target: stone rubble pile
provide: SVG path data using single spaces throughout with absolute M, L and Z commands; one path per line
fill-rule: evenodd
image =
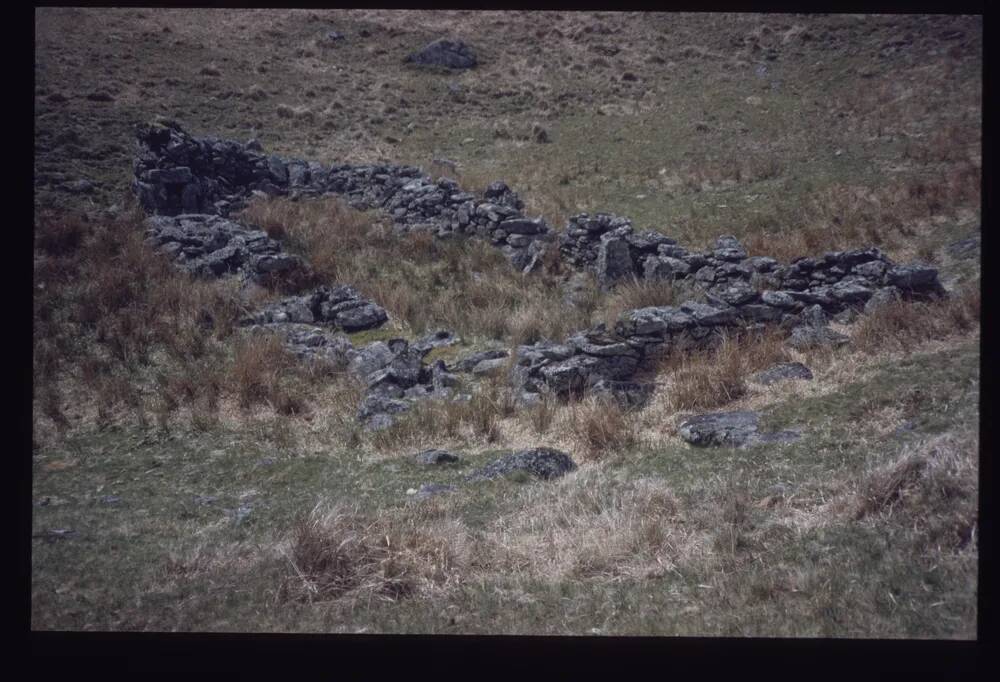
M 350 362 L 349 368 L 365 380 L 366 392 L 356 416 L 369 431 L 383 429 L 392 425 L 397 415 L 409 410 L 416 401 L 429 399 L 448 400 L 468 400 L 470 396 L 455 391 L 459 384 L 458 376 L 448 370 L 444 362 L 439 359 L 429 366 L 422 361 L 429 349 L 421 349 L 417 344 L 411 345 L 404 339 L 394 339 L 387 342 L 376 342 L 360 350 Z
M 174 217 L 154 216 L 145 221 L 147 244 L 171 256 L 178 267 L 195 275 L 207 277 L 219 277 L 237 273 L 259 284 L 270 275 L 286 275 L 292 272 L 307 272 L 307 266 L 300 257 L 282 252 L 280 243 L 270 238 L 262 231 L 254 230 L 215 215 L 197 214 L 182 214 Z
M 371 329 L 379 327 L 388 320 L 388 315 L 383 308 L 364 298 L 352 287 L 344 285 L 330 287 L 322 286 L 304 295 L 288 297 L 270 305 L 251 315 L 245 320 L 245 324 L 277 325 L 290 323 L 308 325 L 315 324 L 342 330 L 349 333 Z

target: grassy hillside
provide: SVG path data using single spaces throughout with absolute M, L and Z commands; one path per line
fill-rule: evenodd
M 970 638 L 976 637 L 980 256 L 955 244 L 980 233 L 982 19 L 962 16 L 753 15 L 561 12 L 55 9 L 36 9 L 32 624 L 35 629 L 196 630 L 564 634 L 754 635 Z M 769 336 L 666 362 L 650 372 L 658 390 L 649 408 L 627 413 L 592 399 L 517 409 L 503 381 L 484 381 L 468 405 L 422 405 L 388 431 L 365 433 L 354 418 L 362 386 L 345 374 L 301 365 L 273 340 L 241 334 L 237 319 L 282 292 L 187 278 L 142 243 L 140 212 L 128 191 L 135 125 L 162 114 L 196 134 L 259 140 L 268 152 L 326 162 L 408 162 L 477 190 L 501 178 L 557 230 L 578 211 L 616 212 L 696 248 L 733 233 L 755 254 L 782 259 L 874 244 L 900 262 L 918 258 L 939 267 L 948 300 L 895 304 L 839 329 L 852 343 L 835 351 L 794 351 Z M 354 344 L 448 327 L 464 340 L 434 357 L 563 336 L 636 307 L 677 302 L 697 295 L 683 286 L 639 284 L 602 294 L 593 280 L 555 266 L 523 277 L 486 243 L 394 236 L 385 217 L 328 199 L 257 201 L 242 214 L 312 262 L 322 279 L 354 285 L 391 314 L 386 328 L 353 335 Z M 737 451 L 692 449 L 675 432 L 681 415 L 712 408 L 761 410 L 768 427 L 801 429 L 801 441 Z M 543 445 L 570 451 L 581 468 L 554 483 L 511 478 L 470 485 L 460 479 L 503 451 Z M 404 56 L 443 34 L 469 42 L 481 64 L 455 73 L 407 65 Z M 816 379 L 761 387 L 749 377 L 775 361 L 807 363 Z M 464 460 L 441 468 L 419 467 L 407 455 L 428 447 L 453 448 Z M 458 491 L 424 500 L 406 492 L 428 482 L 456 484 Z

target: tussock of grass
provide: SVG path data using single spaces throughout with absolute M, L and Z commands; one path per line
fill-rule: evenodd
M 772 329 L 765 332 L 739 336 L 726 336 L 712 349 L 687 353 L 675 352 L 665 358 L 659 367 L 658 375 L 670 407 L 674 411 L 718 408 L 746 395 L 748 376 L 773 364 L 789 360 L 791 356 L 784 344 L 781 332 Z
M 235 355 L 230 373 L 233 389 L 241 407 L 247 408 L 259 403 L 270 405 L 279 414 L 295 414 L 303 411 L 304 401 L 296 370 L 300 363 L 284 346 L 282 339 L 274 335 L 260 334 L 238 341 L 235 348 Z
M 499 520 L 487 534 L 487 559 L 493 568 L 521 578 L 551 581 L 566 579 L 617 579 L 661 576 L 689 556 L 698 541 L 683 528 L 684 510 L 680 501 L 663 480 L 653 478 L 619 482 L 599 469 L 587 469 L 568 476 L 548 486 L 528 489 L 521 510 L 507 519 Z
M 591 396 L 569 406 L 568 420 L 566 425 L 574 435 L 580 452 L 586 459 L 598 459 L 615 454 L 626 452 L 635 447 L 639 442 L 638 427 L 638 419 L 635 413 L 623 410 L 614 402 L 603 397 Z
M 918 301 L 895 301 L 888 303 L 861 317 L 853 327 L 852 342 L 860 351 L 873 353 L 888 350 L 906 350 L 932 339 L 942 339 L 967 332 L 979 325 L 981 310 L 981 285 L 979 279 L 962 285 L 948 298 L 926 302 Z
M 458 522 L 436 519 L 430 524 L 415 511 L 372 518 L 361 515 L 357 510 L 336 507 L 326 510 L 317 507 L 296 522 L 291 532 L 290 549 L 285 553 L 291 570 L 278 591 L 285 600 L 324 601 L 348 596 L 374 598 L 390 601 L 416 596 L 422 591 L 446 589 L 459 582 L 462 569 L 468 560 L 469 550 L 464 529 Z
M 895 460 L 874 468 L 855 483 L 853 493 L 843 500 L 842 506 L 846 515 L 855 520 L 865 519 L 875 523 L 886 523 L 891 519 L 904 526 L 910 523 L 913 532 L 924 534 L 930 542 L 953 551 L 962 549 L 975 540 L 975 530 L 978 523 L 978 488 L 977 443 L 973 434 L 946 434 L 904 450 Z

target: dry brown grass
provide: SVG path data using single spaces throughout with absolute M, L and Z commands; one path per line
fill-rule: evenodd
M 644 307 L 677 305 L 683 302 L 702 300 L 702 296 L 690 283 L 683 281 L 636 279 L 619 284 L 609 293 L 600 299 L 595 312 L 592 316 L 595 320 L 603 322 L 611 329 L 622 314 L 628 311 Z
M 829 251 L 878 246 L 896 260 L 907 260 L 915 236 L 928 230 L 931 219 L 941 215 L 953 215 L 961 207 L 978 208 L 981 178 L 981 166 L 965 160 L 928 176 L 890 182 L 878 187 L 834 185 L 812 195 L 792 212 L 791 208 L 778 205 L 769 211 L 752 215 L 741 237 L 750 255 L 770 256 L 785 262 L 801 256 L 816 256 Z
M 35 266 L 35 334 L 34 375 L 42 412 L 61 428 L 67 425 L 64 405 L 73 402 L 79 419 L 95 418 L 99 426 L 106 426 L 120 418 L 132 418 L 143 428 L 152 413 L 162 427 L 179 408 L 192 407 L 192 425 L 206 427 L 215 419 L 221 401 L 231 390 L 245 406 L 263 401 L 283 415 L 302 411 L 302 402 L 291 385 L 305 376 L 272 354 L 261 362 L 251 363 L 248 347 L 241 346 L 234 363 L 229 344 L 242 314 L 276 294 L 260 289 L 242 291 L 237 280 L 197 280 L 183 273 L 143 243 L 142 214 L 133 209 L 117 217 L 86 218 L 76 214 L 41 213 L 36 221 L 39 246 Z M 290 377 L 276 383 L 260 378 L 281 370 Z M 257 367 L 258 379 L 252 379 L 251 367 Z
M 623 454 L 636 446 L 639 442 L 638 418 L 636 413 L 620 409 L 618 405 L 604 397 L 590 396 L 569 406 L 568 418 L 565 426 L 573 435 L 578 446 L 578 450 L 586 459 L 597 460 L 616 454 Z
M 683 504 L 662 479 L 651 478 L 619 482 L 598 467 L 587 467 L 550 485 L 527 490 L 522 508 L 507 518 L 498 519 L 485 536 L 486 564 L 493 571 L 531 580 L 556 581 L 567 579 L 640 579 L 661 576 L 698 551 L 700 540 L 685 529 Z
M 238 341 L 235 346 L 234 358 L 228 374 L 232 389 L 242 408 L 249 408 L 256 404 L 266 404 L 279 414 L 290 415 L 303 412 L 306 402 L 302 372 L 297 358 L 286 349 L 281 339 L 274 335 L 258 334 Z
M 560 338 L 586 324 L 586 310 L 566 315 L 553 292 L 559 286 L 554 273 L 544 272 L 525 277 L 511 267 L 499 250 L 482 240 L 458 237 L 443 241 L 426 232 L 400 236 L 371 216 L 352 210 L 334 197 L 307 202 L 280 200 L 252 203 L 241 217 L 273 234 L 286 235 L 288 249 L 302 254 L 313 266 L 320 280 L 352 285 L 387 309 L 394 320 L 414 333 L 444 326 L 464 335 L 532 342 L 541 338 Z
M 438 592 L 459 583 L 469 555 L 468 539 L 461 523 L 435 518 L 431 524 L 419 510 L 371 518 L 361 515 L 358 511 L 335 507 L 327 510 L 317 507 L 298 520 L 291 531 L 290 548 L 285 554 L 291 570 L 278 592 L 283 599 L 311 601 L 331 600 L 347 596 L 390 601 L 416 596 L 422 592 Z
M 658 369 L 658 377 L 665 381 L 662 389 L 666 395 L 670 408 L 676 411 L 694 409 L 710 409 L 722 406 L 743 396 L 747 391 L 747 380 L 751 374 L 779 362 L 787 361 L 792 357 L 783 343 L 783 336 L 779 330 L 770 329 L 765 332 L 738 336 L 725 336 L 713 349 L 690 352 L 674 352 L 665 358 Z
M 926 534 L 927 540 L 941 548 L 959 550 L 974 542 L 978 519 L 978 440 L 975 433 L 952 432 L 938 436 L 908 448 L 894 460 L 872 468 L 859 479 L 849 484 L 850 491 L 836 504 L 848 518 L 878 523 L 894 517 L 912 525 L 915 531 Z
M 861 317 L 855 325 L 852 334 L 852 344 L 863 352 L 875 353 L 887 350 L 907 350 L 931 339 L 943 339 L 964 333 L 979 326 L 981 307 L 981 284 L 978 279 L 961 285 L 949 298 L 927 302 L 919 301 L 896 301 L 888 303 Z
M 409 412 L 400 416 L 390 428 L 372 434 L 371 439 L 372 446 L 381 452 L 390 452 L 424 443 L 439 446 L 441 439 L 459 439 L 493 445 L 501 442 L 503 433 L 501 422 L 513 416 L 517 410 L 513 389 L 500 377 L 492 377 L 481 382 L 471 393 L 471 398 L 465 401 L 439 400 L 418 402 Z

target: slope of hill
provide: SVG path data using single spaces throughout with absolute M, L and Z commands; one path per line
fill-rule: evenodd
M 32 624 L 35 629 L 254 630 L 361 632 L 752 635 L 975 638 L 976 634 L 982 19 L 962 16 L 760 15 L 559 12 L 55 9 L 36 10 L 34 471 Z M 733 235 L 749 254 L 779 261 L 876 246 L 893 262 L 920 261 L 936 268 L 946 296 L 899 301 L 836 317 L 827 328 L 847 337 L 841 347 L 789 345 L 786 330 L 727 334 L 643 366 L 635 379 L 652 387 L 647 405 L 619 405 L 592 391 L 525 404 L 509 380 L 520 346 L 563 339 L 603 322 L 609 330 L 631 310 L 707 299 L 695 279 L 641 279 L 608 287 L 549 250 L 540 268 L 524 275 L 487 241 L 399 233 L 387 212 L 354 210 L 341 196 L 255 198 L 231 219 L 256 226 L 309 267 L 309 280 L 192 279 L 144 241 L 143 212 L 131 192 L 137 126 L 158 118 L 177 121 L 195 135 L 257 142 L 269 154 L 335 164 L 409 164 L 477 195 L 501 179 L 558 234 L 579 212 L 618 214 L 698 252 L 711 252 L 719 235 Z M 387 428 L 370 431 L 357 418 L 358 404 L 375 390 L 342 365 L 304 362 L 279 338 L 246 329 L 246 315 L 317 285 L 349 285 L 388 315 L 384 325 L 329 337 L 363 355 L 446 328 L 459 341 L 435 344 L 416 366 L 444 368 L 410 382 L 467 394 L 467 401 L 421 401 Z M 689 446 L 684 420 L 706 410 L 756 413 L 762 433 L 795 431 L 798 439 L 739 448 Z M 542 447 L 568 452 L 578 467 L 553 481 L 521 470 L 484 482 L 469 476 L 509 452 Z M 465 41 L 479 61 L 471 70 L 428 68 L 405 62 L 407 55 L 442 36 Z M 798 379 L 766 384 L 756 373 L 792 361 L 809 367 Z M 434 447 L 458 454 L 458 461 L 426 465 L 411 456 Z M 485 363 L 461 372 L 461 359 L 486 350 Z

